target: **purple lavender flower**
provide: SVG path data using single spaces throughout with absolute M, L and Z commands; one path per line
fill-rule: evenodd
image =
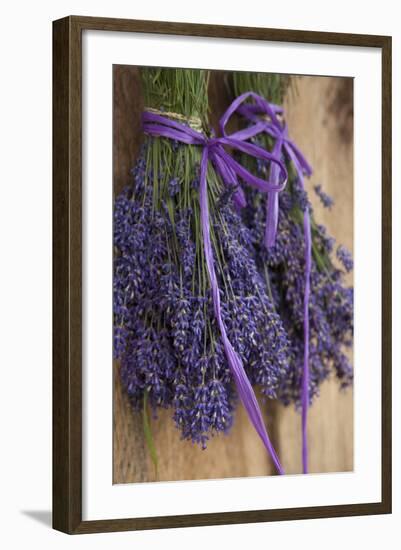
M 225 385 L 220 381 L 216 379 L 212 379 L 209 383 L 209 388 L 208 388 L 210 397 L 209 402 L 209 413 L 211 425 L 215 432 L 220 432 L 228 433 L 232 425 L 233 419 L 233 406 L 232 399 L 229 394 Z
M 338 259 L 339 259 L 343 266 L 346 271 L 349 272 L 353 269 L 353 259 L 351 253 L 342 245 L 340 245 L 337 249 L 336 254 Z
M 170 180 L 168 184 L 168 191 L 170 196 L 173 197 L 179 192 L 179 188 L 180 184 L 179 179 L 176 177 Z
M 316 193 L 324 207 L 330 209 L 334 204 L 334 200 L 328 194 L 324 192 L 321 185 L 320 184 L 314 186 L 315 193 Z
M 114 334 L 113 353 L 115 358 L 119 358 L 119 357 L 123 356 L 127 348 L 128 340 L 128 332 L 125 326 L 114 326 Z

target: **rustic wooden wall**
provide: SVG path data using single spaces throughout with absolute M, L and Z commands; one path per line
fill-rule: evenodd
M 323 209 L 312 192 L 311 196 L 317 219 L 328 227 L 330 233 L 351 250 L 353 246 L 353 109 L 352 79 L 312 77 L 296 77 L 285 100 L 286 116 L 291 134 L 314 168 L 314 173 L 309 185 L 322 182 L 326 191 L 335 199 L 335 207 L 329 212 Z M 171 412 L 163 411 L 152 422 L 152 430 L 159 459 L 157 480 L 179 480 L 270 475 L 274 472 L 263 446 L 251 426 L 243 408 L 239 407 L 232 432 L 212 439 L 205 451 L 181 439 L 171 420 Z M 309 422 L 310 472 L 350 471 L 353 467 L 353 405 L 352 390 L 340 393 L 335 379 L 323 384 L 321 395 L 311 408 Z M 128 182 L 130 169 L 134 163 L 141 140 L 140 127 L 140 113 L 142 109 L 138 72 L 135 67 L 115 66 L 114 72 L 114 189 L 116 194 Z M 141 413 L 133 413 L 119 382 L 117 362 L 114 366 L 114 464 L 113 483 L 156 481 L 156 476 L 144 439 Z M 269 431 L 287 473 L 300 473 L 301 466 L 300 415 L 291 408 L 273 403 L 263 407 Z M 222 113 L 229 100 L 220 74 L 215 74 L 211 81 L 212 123 Z

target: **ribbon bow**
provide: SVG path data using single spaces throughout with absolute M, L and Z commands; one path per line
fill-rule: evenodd
M 270 103 L 262 97 L 252 92 L 240 95 L 232 104 L 231 107 L 245 118 L 254 123 L 246 128 L 232 134 L 230 139 L 241 140 L 247 140 L 261 133 L 266 133 L 274 138 L 275 142 L 272 153 L 276 159 L 281 159 L 283 154 L 287 155 L 293 163 L 296 170 L 302 186 L 303 186 L 303 175 L 310 176 L 312 173 L 312 169 L 299 149 L 289 137 L 287 125 L 282 123 L 279 118 L 283 113 L 283 108 Z M 280 190 L 272 189 L 267 192 L 267 220 L 265 232 L 265 245 L 269 247 L 274 246 L 277 231 L 279 204 L 278 199 Z M 276 163 L 270 165 L 270 179 L 274 185 L 278 182 L 279 176 Z M 225 127 L 227 120 L 226 116 L 229 109 L 223 116 L 220 122 L 221 135 L 226 136 Z M 254 99 L 255 104 L 243 104 L 248 97 Z
M 220 292 L 214 266 L 214 258 L 210 235 L 210 225 L 207 186 L 207 171 L 208 161 L 212 163 L 225 184 L 229 186 L 236 186 L 234 199 L 239 206 L 243 206 L 245 202 L 243 191 L 238 185 L 238 178 L 249 185 L 256 188 L 265 193 L 277 193 L 284 189 L 288 175 L 284 164 L 277 156 L 251 143 L 236 138 L 235 135 L 227 136 L 224 131 L 227 122 L 239 105 L 238 99 L 244 101 L 255 94 L 250 92 L 243 95 L 232 103 L 220 121 L 223 137 L 209 137 L 181 123 L 151 112 L 144 111 L 142 120 L 144 132 L 150 136 L 172 139 L 185 144 L 196 145 L 203 148 L 200 169 L 200 205 L 203 242 L 207 268 L 211 286 L 214 311 L 221 335 L 226 357 L 236 385 L 239 396 L 254 427 L 270 455 L 279 475 L 284 473 L 277 454 L 270 441 L 254 391 L 245 371 L 241 358 L 234 349 L 228 337 L 226 329 L 221 313 Z M 277 174 L 274 180 L 265 180 L 256 176 L 247 170 L 240 164 L 226 151 L 225 146 L 259 159 L 270 162 L 277 166 Z M 268 218 L 267 224 L 271 223 Z
M 253 123 L 245 129 L 231 135 L 231 139 L 247 140 L 261 133 L 265 132 L 275 139 L 272 153 L 280 160 L 284 153 L 292 162 L 296 171 L 300 185 L 304 190 L 304 176 L 311 176 L 312 169 L 300 151 L 288 135 L 288 128 L 286 124 L 281 122 L 279 118 L 283 113 L 282 107 L 270 103 L 262 97 L 251 92 L 238 97 L 232 104 L 237 112 Z M 304 320 L 303 324 L 304 340 L 304 356 L 302 376 L 301 406 L 302 412 L 302 454 L 303 472 L 308 473 L 307 417 L 309 404 L 309 317 L 310 281 L 312 254 L 312 246 L 310 216 L 307 208 L 304 212 L 303 223 L 305 246 L 305 257 Z M 265 245 L 269 247 L 274 246 L 277 230 L 279 206 L 278 191 L 274 189 L 267 192 L 267 221 L 265 232 Z M 278 181 L 279 175 L 275 164 L 271 164 L 270 169 L 270 178 L 274 184 Z M 243 104 L 244 96 L 254 99 L 254 104 Z M 223 136 L 225 134 L 224 115 L 220 127 Z

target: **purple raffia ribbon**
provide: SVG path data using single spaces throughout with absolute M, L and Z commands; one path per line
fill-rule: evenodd
M 287 125 L 281 123 L 278 116 L 283 113 L 282 107 L 272 104 L 257 94 L 251 93 L 250 97 L 254 100 L 253 104 L 239 105 L 237 112 L 255 124 L 230 136 L 234 139 L 249 139 L 261 133 L 265 132 L 275 139 L 275 144 L 273 148 L 273 154 L 280 160 L 284 153 L 292 162 L 297 173 L 300 184 L 304 190 L 304 175 L 308 176 L 312 175 L 312 169 L 298 148 L 289 138 Z M 303 217 L 303 224 L 305 244 L 305 264 L 304 315 L 303 327 L 304 337 L 304 356 L 302 376 L 301 408 L 302 424 L 302 455 L 303 473 L 308 473 L 307 419 L 309 404 L 309 313 L 310 287 L 310 281 L 312 246 L 310 216 L 307 208 Z M 279 204 L 278 199 L 278 191 L 274 190 L 267 193 L 267 214 L 269 222 L 266 226 L 265 239 L 265 245 L 269 247 L 274 246 L 277 228 Z M 274 184 L 278 177 L 276 165 L 272 164 L 270 168 L 270 177 Z M 225 135 L 224 126 L 221 126 L 222 135 Z
M 284 164 L 276 156 L 253 144 L 226 135 L 218 138 L 210 138 L 186 125 L 154 113 L 145 111 L 142 118 L 144 132 L 150 136 L 169 138 L 185 144 L 203 147 L 200 170 L 200 205 L 203 242 L 207 268 L 211 286 L 214 311 L 221 335 L 226 357 L 236 385 L 239 396 L 255 429 L 272 459 L 278 473 L 284 475 L 284 471 L 266 430 L 261 411 L 251 384 L 246 374 L 241 358 L 234 349 L 228 337 L 225 325 L 221 315 L 220 292 L 214 266 L 213 248 L 211 243 L 207 180 L 207 171 L 208 161 L 212 162 L 216 171 L 222 179 L 225 185 L 238 187 L 234 199 L 239 206 L 244 205 L 244 197 L 242 189 L 238 185 L 238 178 L 263 192 L 279 192 L 284 189 L 287 181 L 287 172 Z M 264 180 L 252 174 L 242 166 L 225 150 L 225 146 L 262 160 L 271 162 L 278 165 L 276 181 Z M 238 107 L 238 99 L 246 100 L 251 94 L 247 92 L 231 104 L 221 120 L 223 130 L 228 120 Z

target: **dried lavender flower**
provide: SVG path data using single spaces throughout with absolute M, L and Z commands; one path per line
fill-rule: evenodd
M 319 198 L 321 202 L 324 207 L 329 209 L 334 205 L 334 201 L 322 188 L 321 184 L 314 186 L 314 190 L 316 194 Z
M 342 245 L 340 245 L 337 249 L 336 254 L 338 259 L 339 259 L 343 266 L 346 271 L 349 272 L 353 269 L 353 259 L 351 253 Z

